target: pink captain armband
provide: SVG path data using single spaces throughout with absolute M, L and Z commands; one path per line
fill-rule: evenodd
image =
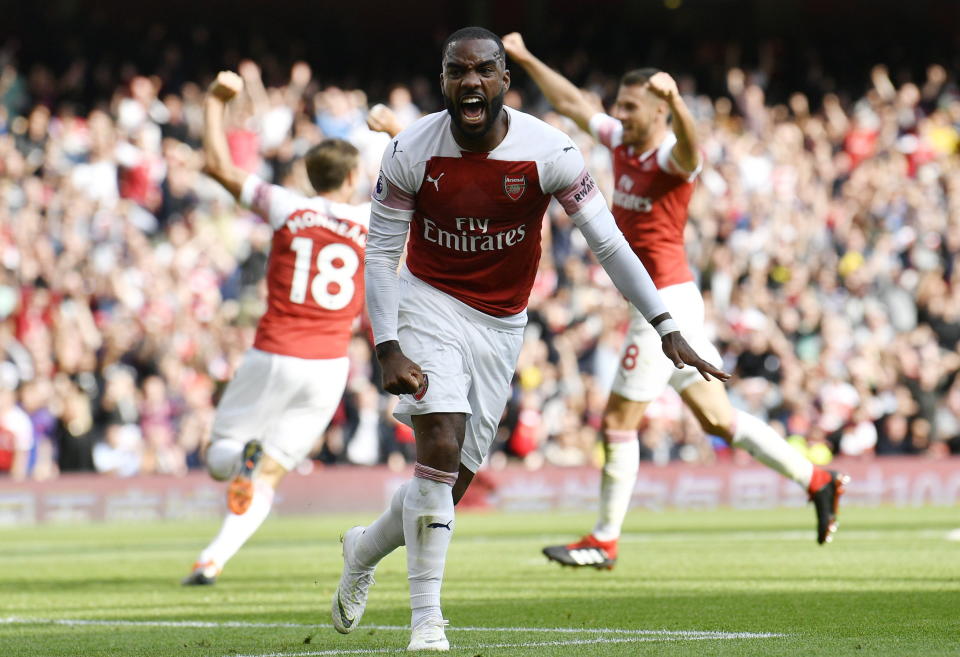
M 557 192 L 555 196 L 568 215 L 572 217 L 576 215 L 581 216 L 582 211 L 586 209 L 590 202 L 598 198 L 602 200 L 597 185 L 585 167 L 576 177 L 571 185 Z

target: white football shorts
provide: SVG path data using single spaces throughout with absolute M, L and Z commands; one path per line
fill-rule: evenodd
M 217 407 L 212 432 L 212 440 L 231 440 L 243 443 L 255 438 L 263 442 L 264 452 L 289 471 L 307 457 L 328 425 L 342 397 L 348 374 L 349 361 L 347 357 L 332 359 L 305 359 L 270 353 L 252 348 L 246 352 L 234 377 L 229 383 Z
M 659 335 L 636 308 L 630 307 L 631 321 L 621 354 L 620 362 L 611 390 L 629 400 L 640 402 L 648 402 L 658 398 L 668 384 L 678 392 L 705 378 L 691 365 L 678 370 L 663 353 Z M 677 323 L 683 337 L 702 359 L 717 367 L 722 366 L 722 359 L 716 347 L 707 339 L 704 329 L 704 302 L 699 290 L 692 281 L 662 288 L 659 292 L 667 307 L 668 311 Z
M 412 426 L 411 416 L 433 413 L 464 413 L 468 415 L 464 442 L 461 452 L 461 464 L 476 473 L 488 454 L 511 390 L 511 384 L 522 344 L 526 313 L 504 318 L 493 317 L 472 308 L 403 271 L 399 283 L 398 338 L 404 354 L 419 365 L 427 376 L 428 385 L 420 400 L 413 395 L 402 395 L 393 415 L 402 423 Z

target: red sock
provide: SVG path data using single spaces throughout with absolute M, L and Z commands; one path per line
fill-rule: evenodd
M 818 491 L 832 479 L 832 476 L 830 472 L 822 468 L 814 467 L 810 482 L 808 486 L 808 493 L 812 495 Z

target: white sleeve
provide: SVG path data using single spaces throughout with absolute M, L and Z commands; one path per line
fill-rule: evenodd
M 368 239 L 365 254 L 365 282 L 367 307 L 373 331 L 375 345 L 397 339 L 398 309 L 399 304 L 397 271 L 413 213 L 415 190 L 409 189 L 409 181 L 394 184 L 393 157 L 389 154 L 394 145 L 391 143 L 384 155 L 382 167 L 373 191 Z
M 379 211 L 381 206 L 374 204 L 371 213 L 368 240 L 365 253 L 365 290 L 367 307 L 372 327 L 375 345 L 398 339 L 397 333 L 399 300 L 397 271 L 409 228 L 409 221 L 398 220 L 382 215 Z
M 658 164 L 662 170 L 670 174 L 684 179 L 688 182 L 694 181 L 701 171 L 703 166 L 703 157 L 699 156 L 697 167 L 692 171 L 688 171 L 684 169 L 678 164 L 674 155 L 674 149 L 677 143 L 677 139 L 674 133 L 670 132 L 658 148 L 657 153 L 657 160 Z
M 247 176 L 241 189 L 240 203 L 252 210 L 268 222 L 275 231 L 281 228 L 291 214 L 304 207 L 307 201 L 306 197 L 277 185 L 267 183 L 256 175 L 251 174 Z
M 622 144 L 623 127 L 621 122 L 613 117 L 605 113 L 599 112 L 591 117 L 588 127 L 592 136 L 605 146 L 611 150 Z

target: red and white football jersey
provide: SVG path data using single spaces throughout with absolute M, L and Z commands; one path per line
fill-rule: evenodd
M 691 281 L 693 276 L 686 259 L 684 244 L 684 231 L 688 216 L 688 206 L 700 167 L 692 172 L 683 171 L 671 156 L 677 137 L 670 131 L 658 148 L 639 154 L 634 148 L 622 144 L 623 127 L 620 121 L 600 112 L 590 119 L 590 127 L 592 135 L 612 152 L 615 187 L 613 194 L 612 212 L 619 227 L 659 288 Z
M 372 197 L 391 210 L 412 211 L 406 265 L 412 275 L 475 309 L 499 318 L 518 314 L 526 308 L 541 254 L 541 224 L 551 196 L 555 196 L 571 215 L 603 200 L 584 165 L 583 157 L 565 134 L 530 115 L 507 108 L 509 127 L 504 140 L 488 154 L 463 151 L 453 137 L 447 111 L 426 115 L 395 138 L 385 153 L 380 176 Z
M 267 271 L 268 307 L 258 325 L 254 346 L 261 351 L 307 359 L 326 359 L 345 357 L 354 321 L 363 308 L 364 280 L 362 263 L 366 244 L 370 204 L 354 205 L 334 203 L 320 197 L 308 198 L 279 186 L 268 184 L 252 174 L 246 180 L 241 193 L 241 201 L 269 222 L 274 231 Z

